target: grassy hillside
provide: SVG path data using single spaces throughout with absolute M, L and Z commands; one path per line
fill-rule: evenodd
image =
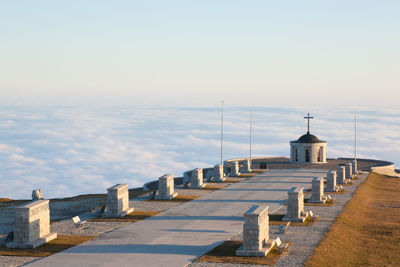
M 314 253 L 306 262 L 305 266 L 400 266 L 400 179 L 392 178 L 377 174 L 372 173 L 368 178 L 357 190 L 352 200 L 347 204 L 342 212 L 328 230 L 319 245 L 315 248 Z

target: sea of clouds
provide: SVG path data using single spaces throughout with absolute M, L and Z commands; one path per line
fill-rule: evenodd
M 211 167 L 220 161 L 220 140 L 221 112 L 220 108 L 188 108 L 110 107 L 94 108 L 74 107 L 42 108 L 14 107 L 0 107 L 0 197 L 19 199 L 29 199 L 33 188 L 41 188 L 46 198 L 64 197 L 90 193 L 105 193 L 107 188 L 117 183 L 128 183 L 130 187 L 138 187 L 168 172 L 180 177 L 184 171 L 199 167 Z M 306 132 L 306 121 L 302 118 L 309 112 L 316 117 L 311 122 L 311 133 L 328 142 L 328 157 L 352 157 L 354 153 L 354 110 L 313 108 L 309 110 L 298 108 L 253 108 L 252 145 L 253 156 L 289 156 L 289 141 L 296 139 Z M 358 156 L 364 158 L 378 158 L 400 163 L 400 109 L 373 110 L 358 109 Z M 225 107 L 224 112 L 224 159 L 247 157 L 249 153 L 249 127 L 250 107 Z

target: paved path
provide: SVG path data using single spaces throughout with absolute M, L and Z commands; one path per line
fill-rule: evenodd
M 243 225 L 243 214 L 253 205 L 270 205 L 270 213 L 282 209 L 287 197 L 287 191 L 294 186 L 301 186 L 306 189 L 311 187 L 311 182 L 314 177 L 325 175 L 327 170 L 307 169 L 277 169 L 261 174 L 242 182 L 234 184 L 201 197 L 195 200 L 173 208 L 147 219 L 124 227 L 103 235 L 96 239 L 32 263 L 28 266 L 171 266 L 185 266 L 211 249 L 241 232 Z

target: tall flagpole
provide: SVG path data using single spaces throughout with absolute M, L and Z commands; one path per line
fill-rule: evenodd
M 252 108 L 250 111 L 250 127 L 249 131 L 250 130 L 249 144 L 249 148 L 250 152 L 249 150 L 250 160 L 250 170 L 252 166 Z
M 223 162 L 223 115 L 224 109 L 223 111 L 224 102 L 222 99 L 221 112 L 221 144 L 220 159 L 220 163 L 222 166 Z
M 355 114 L 354 127 L 354 159 L 356 162 L 357 156 L 357 110 L 355 110 Z

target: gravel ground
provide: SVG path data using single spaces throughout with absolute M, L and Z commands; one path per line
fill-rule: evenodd
M 9 267 L 22 266 L 25 264 L 41 259 L 40 257 L 24 257 L 6 256 L 0 256 L 0 266 L 5 267 Z
M 277 267 L 302 266 L 308 257 L 312 255 L 314 249 L 321 240 L 326 231 L 343 209 L 346 204 L 353 196 L 354 192 L 360 184 L 365 180 L 369 173 L 364 173 L 359 180 L 355 180 L 353 186 L 344 186 L 347 191 L 343 194 L 330 194 L 332 198 L 336 198 L 336 202 L 332 207 L 314 206 L 305 206 L 305 210 L 308 211 L 312 210 L 314 214 L 320 215 L 320 220 L 310 227 L 302 226 L 289 226 L 288 230 L 283 234 L 277 234 L 278 229 L 277 226 L 270 226 L 270 238 L 280 237 L 282 241 L 292 242 L 292 244 L 289 248 L 288 251 L 283 254 L 275 266 Z M 189 265 L 191 267 L 228 267 L 261 266 L 259 265 L 228 264 L 196 262 Z M 234 240 L 242 240 L 242 236 L 237 236 L 231 239 Z
M 99 236 L 105 233 L 122 227 L 127 225 L 132 222 L 93 222 L 87 221 L 83 227 L 78 229 L 76 228 L 71 220 L 64 220 L 62 221 L 56 222 L 51 225 L 51 232 L 55 232 L 60 235 L 66 235 L 89 236 Z

